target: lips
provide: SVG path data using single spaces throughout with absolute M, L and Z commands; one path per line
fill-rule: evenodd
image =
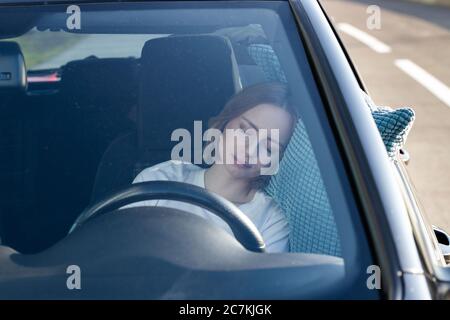
M 241 169 L 249 169 L 253 167 L 253 165 L 247 164 L 236 164 L 238 163 L 234 164 L 235 166 Z
M 237 158 L 238 157 L 234 156 L 234 166 L 235 166 L 241 169 L 250 169 L 254 166 L 253 164 L 243 163 L 239 163 Z

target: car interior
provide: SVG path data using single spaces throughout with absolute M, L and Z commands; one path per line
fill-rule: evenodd
M 6 157 L 2 157 L 3 167 L 9 169 L 11 164 L 16 165 L 14 181 L 23 181 L 27 186 L 15 186 L 8 182 L 8 176 L 2 176 L 3 184 L 10 185 L 7 207 L 1 212 L 8 212 L 8 216 L 2 218 L 2 240 L 23 252 L 31 252 L 41 250 L 66 233 L 69 226 L 87 204 L 131 183 L 136 175 L 143 169 L 170 158 L 170 151 L 175 143 L 167 143 L 174 128 L 188 128 L 192 131 L 193 119 L 206 121 L 212 116 L 217 114 L 226 102 L 241 86 L 234 55 L 229 41 L 220 36 L 203 35 L 199 36 L 176 36 L 149 40 L 145 45 L 140 59 L 126 58 L 111 58 L 101 59 L 93 57 L 67 63 L 59 72 L 60 81 L 45 83 L 28 83 L 28 87 L 4 88 L 14 93 L 14 97 L 5 91 L 5 96 L 14 100 L 14 109 L 8 108 L 12 103 L 2 99 L 2 110 L 9 112 L 2 119 L 3 124 L 10 125 L 12 130 L 2 137 L 11 147 Z M 14 47 L 9 54 L 25 67 L 20 49 L 16 43 L 2 42 L 0 46 Z M 17 190 L 36 190 L 36 199 L 34 203 L 27 197 L 28 203 L 24 203 Z M 46 236 L 33 240 L 33 233 L 44 228 L 49 228 Z M 58 213 L 61 207 L 71 208 L 62 218 Z M 49 213 L 48 217 L 33 215 L 33 211 Z M 60 181 L 70 181 L 62 191 L 60 187 Z M 183 85 L 192 82 L 191 90 L 186 92 Z M 174 112 L 186 114 L 175 118 L 171 116 Z M 171 92 L 184 92 L 174 99 Z M 37 152 L 38 157 L 30 157 L 29 152 Z M 21 132 L 15 130 L 20 123 Z M 190 105 L 190 101 L 196 101 L 195 105 Z M 24 113 L 30 117 L 24 120 Z M 26 163 L 31 160 L 37 163 Z
M 212 30 L 208 32 L 171 34 L 148 39 L 143 46 L 139 57 L 98 57 L 94 55 L 69 61 L 58 68 L 28 70 L 21 47 L 13 38 L 0 41 L 1 77 L 17 76 L 21 80 L 14 83 L 0 81 L 0 125 L 2 132 L 0 139 L 0 180 L 2 195 L 0 206 L 0 253 L 9 253 L 6 270 L 13 270 L 17 265 L 43 268 L 47 265 L 59 266 L 54 270 L 61 272 L 60 260 L 71 251 L 85 262 L 91 260 L 90 252 L 107 248 L 120 252 L 137 263 L 138 280 L 142 291 L 148 283 L 140 278 L 139 270 L 148 270 L 151 261 L 155 278 L 170 279 L 179 277 L 183 268 L 199 268 L 199 278 L 213 280 L 219 274 L 225 286 L 209 297 L 219 298 L 232 292 L 238 278 L 245 277 L 251 284 L 270 270 L 274 276 L 283 274 L 283 280 L 272 282 L 270 287 L 241 292 L 242 297 L 270 297 L 274 290 L 298 276 L 295 266 L 303 266 L 303 274 L 295 285 L 308 285 L 308 294 L 321 296 L 323 287 L 314 288 L 312 279 L 326 278 L 327 287 L 342 281 L 346 271 L 339 237 L 343 232 L 334 217 L 310 142 L 296 158 L 299 163 L 315 167 L 302 177 L 311 184 L 313 172 L 317 190 L 305 184 L 301 201 L 307 203 L 310 216 L 301 218 L 296 232 L 313 240 L 291 257 L 282 254 L 276 259 L 243 251 L 236 241 L 229 241 L 229 236 L 195 217 L 186 216 L 184 212 L 169 212 L 165 209 L 146 208 L 142 210 L 128 209 L 137 216 L 126 219 L 123 215 L 103 216 L 66 238 L 71 226 L 85 208 L 130 185 L 140 170 L 169 159 L 174 142 L 169 138 L 174 128 L 185 128 L 193 132 L 193 120 L 208 121 L 212 116 L 217 115 L 231 96 L 249 85 L 272 80 L 270 75 L 280 71 L 276 59 L 269 68 L 260 61 L 262 51 L 250 51 L 248 43 L 233 40 Z M 169 298 L 201 297 L 211 291 L 194 291 L 190 278 L 171 288 L 169 279 L 156 292 L 148 293 L 148 297 Z M 169 220 L 175 231 L 187 226 L 199 234 L 184 236 L 185 242 L 172 247 L 175 240 L 167 235 L 161 235 L 160 225 L 167 215 L 180 216 L 181 220 Z M 128 271 L 123 260 L 113 271 L 122 276 L 113 286 L 125 287 Z M 148 246 L 143 243 L 124 244 L 135 236 L 150 241 L 159 235 L 163 238 Z M 149 262 L 137 262 L 136 258 L 144 249 L 155 253 Z M 91 268 L 98 271 L 109 259 L 105 255 Z M 215 234 L 214 241 L 204 242 L 204 234 Z M 342 288 L 326 291 L 330 297 L 346 288 Z M 199 252 L 190 252 L 187 247 L 203 246 Z M 297 292 L 286 290 L 285 297 L 292 297 Z M 171 260 L 171 264 L 159 263 L 162 258 Z M 107 292 L 104 287 L 98 286 L 96 292 Z M 100 229 L 104 239 L 95 238 Z M 223 268 L 237 272 L 227 275 Z M 326 245 L 316 245 L 321 239 Z M 299 130 L 306 130 L 302 124 Z

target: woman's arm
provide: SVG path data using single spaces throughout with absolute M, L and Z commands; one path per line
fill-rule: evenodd
M 266 244 L 266 248 L 267 252 L 289 252 L 289 235 L 290 229 L 287 220 L 281 210 L 278 206 L 274 205 L 271 209 L 270 214 L 261 231 L 264 240 Z
M 176 166 L 172 161 L 167 161 L 145 169 L 140 172 L 133 181 L 133 184 L 138 183 L 150 181 L 176 181 Z M 133 203 L 121 208 L 121 209 L 126 208 L 136 207 L 143 206 L 157 206 L 159 201 L 160 200 L 149 200 Z

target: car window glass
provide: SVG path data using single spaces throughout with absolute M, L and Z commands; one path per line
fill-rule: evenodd
M 80 21 L 63 6 L 37 7 L 30 13 L 27 8 L 1 8 L 3 14 L 32 15 L 28 30 L 13 29 L 9 36 L 1 35 L 0 48 L 6 47 L 13 60 L 23 54 L 26 67 L 27 85 L 2 86 L 0 106 L 2 135 L 0 173 L 3 195 L 0 204 L 0 236 L 3 243 L 25 253 L 34 253 L 46 249 L 64 237 L 80 213 L 88 206 L 134 183 L 156 180 L 169 180 L 195 184 L 231 200 L 253 221 L 273 252 L 311 253 L 339 257 L 352 277 L 363 277 L 370 257 L 361 229 L 356 206 L 314 76 L 288 3 L 284 1 L 228 3 L 211 2 L 83 5 L 79 7 Z M 198 207 L 161 200 L 139 204 L 170 206 L 195 213 L 226 229 L 227 224 Z M 365 282 L 357 285 L 365 291 Z

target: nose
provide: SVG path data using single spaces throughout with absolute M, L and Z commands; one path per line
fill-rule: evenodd
M 250 141 L 246 141 L 242 147 L 238 149 L 239 154 L 238 159 L 242 162 L 246 164 L 257 164 L 258 160 L 258 145 L 257 143 L 253 143 Z

